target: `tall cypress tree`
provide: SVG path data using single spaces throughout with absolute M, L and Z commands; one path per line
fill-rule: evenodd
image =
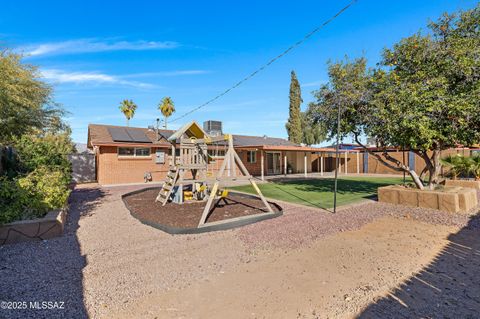
M 289 108 L 289 118 L 286 124 L 286 128 L 289 136 L 289 141 L 296 143 L 302 143 L 302 116 L 300 106 L 303 101 L 301 97 L 301 91 L 299 82 L 294 71 L 292 71 L 291 74 L 290 95 L 289 96 L 290 101 Z

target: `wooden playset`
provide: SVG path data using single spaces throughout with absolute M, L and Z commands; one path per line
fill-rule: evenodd
M 269 212 L 273 211 L 234 149 L 232 135 L 228 134 L 217 136 L 210 136 L 194 121 L 181 128 L 169 137 L 168 141 L 172 144 L 171 149 L 172 158 L 168 173 L 156 200 L 164 205 L 170 202 L 181 205 L 189 201 L 207 201 L 199 222 L 198 227 L 204 226 L 208 216 L 215 208 L 214 200 L 227 198 L 228 191 L 222 187 L 225 182 L 243 179 L 248 179 Z M 227 148 L 223 162 L 215 177 L 209 176 L 208 167 L 209 159 L 208 150 L 208 145 L 221 145 Z M 178 148 L 180 157 L 175 156 Z M 241 175 L 237 171 L 237 167 L 240 171 Z

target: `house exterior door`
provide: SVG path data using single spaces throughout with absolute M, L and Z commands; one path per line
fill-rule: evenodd
M 281 159 L 280 157 L 281 153 L 279 152 L 268 152 L 266 153 L 267 161 L 267 174 L 270 175 L 280 174 L 281 172 Z

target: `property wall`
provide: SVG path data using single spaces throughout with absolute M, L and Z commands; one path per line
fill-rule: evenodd
M 72 154 L 68 155 L 68 159 L 72 166 L 72 177 L 73 181 L 78 183 L 85 182 L 91 182 L 96 180 L 95 171 L 95 154 L 90 154 L 84 153 L 86 154 Z
M 384 165 L 380 162 L 373 156 L 369 154 L 368 157 L 368 172 L 366 173 L 375 174 L 398 174 L 402 176 L 403 172 L 399 172 L 388 167 Z M 403 152 L 399 151 L 391 151 L 393 152 L 389 152 L 389 155 L 397 160 L 401 162 L 403 162 Z M 405 152 L 405 165 L 409 165 L 409 152 Z
M 360 173 L 379 174 L 395 174 L 402 175 L 403 173 L 392 169 L 384 165 L 373 156 L 367 153 L 367 168 L 366 172 L 364 162 L 365 156 L 364 152 L 360 152 L 359 157 L 359 169 Z M 424 160 L 416 154 L 410 155 L 408 151 L 405 152 L 405 161 L 403 158 L 403 151 L 390 151 L 389 155 L 401 162 L 405 162 L 406 166 L 413 166 L 418 175 L 421 173 L 425 166 Z M 340 153 L 340 173 L 345 173 L 345 165 L 347 165 L 347 169 L 349 173 L 357 173 L 357 160 L 355 151 L 347 154 L 347 160 L 345 163 L 345 157 L 344 153 Z M 324 172 L 333 172 L 335 169 L 335 152 L 323 153 L 324 161 Z M 443 150 L 440 157 L 445 157 L 450 155 L 461 154 L 467 156 L 471 156 L 471 150 L 462 148 Z M 311 158 L 311 163 L 313 171 L 316 172 L 320 170 L 319 161 L 316 154 L 313 154 Z M 443 173 L 447 173 L 447 169 L 443 169 Z

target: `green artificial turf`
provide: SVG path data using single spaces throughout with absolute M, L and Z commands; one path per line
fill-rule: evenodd
M 258 185 L 265 197 L 274 199 L 321 208 L 329 208 L 333 207 L 334 187 L 334 178 L 325 178 L 323 179 L 289 180 L 277 181 Z M 345 205 L 376 196 L 378 187 L 395 184 L 399 184 L 403 182 L 403 178 L 399 177 L 340 177 L 338 181 L 337 206 Z M 230 189 L 251 193 L 256 193 L 251 185 L 233 187 Z

